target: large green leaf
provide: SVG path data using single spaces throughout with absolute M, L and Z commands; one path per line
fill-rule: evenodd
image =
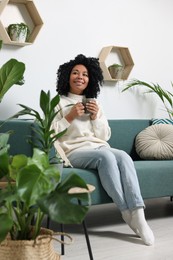
M 45 116 L 46 115 L 47 115 L 49 111 L 47 110 L 49 110 L 50 98 L 50 91 L 47 92 L 49 93 L 47 93 L 42 90 L 41 89 L 40 98 L 40 107 L 42 110 Z
M 21 199 L 25 204 L 28 207 L 36 204 L 36 200 L 42 195 L 46 192 L 48 192 L 52 191 L 53 187 L 53 184 L 43 175 L 41 170 L 35 165 L 29 165 L 21 170 L 17 177 L 16 182 L 17 180 L 17 186 L 18 194 Z
M 28 158 L 28 164 L 32 164 L 30 165 L 34 164 L 43 171 L 43 170 L 48 168 L 49 167 L 50 167 L 49 161 L 47 156 L 43 151 L 36 148 L 34 148 L 33 153 L 33 154 L 32 158 Z
M 33 157 L 28 159 L 28 165 L 22 168 L 18 173 L 16 181 L 17 181 L 17 185 L 18 193 L 23 202 L 25 202 L 27 206 L 28 207 L 35 204 L 39 197 L 43 195 L 44 194 L 48 194 L 55 188 L 58 183 L 60 179 L 60 174 L 58 169 L 54 166 L 49 164 L 49 161 L 47 155 L 42 151 L 38 149 L 34 149 Z
M 18 199 L 16 191 L 16 189 L 15 185 L 10 185 L 12 186 L 8 186 L 8 188 L 4 189 L 0 189 L 0 204 L 1 206 L 3 205 L 10 204 Z M 1 209 L 3 208 L 1 207 L 0 208 L 0 212 L 2 213 Z M 5 212 L 9 212 L 8 211 L 7 207 Z
M 68 194 L 68 190 L 71 188 L 76 187 L 87 188 L 87 187 L 84 181 L 79 176 L 74 173 L 72 173 L 64 180 L 59 184 L 56 190 L 50 193 L 50 194 L 39 199 L 38 203 L 43 212 L 44 212 L 49 215 L 52 220 L 57 222 L 60 223 L 68 224 L 73 223 L 81 223 L 83 220 L 89 208 L 90 204 L 90 197 L 89 193 Z M 86 205 L 82 205 L 78 203 L 78 201 L 86 203 L 84 204 Z
M 11 229 L 13 225 L 13 221 L 12 220 L 9 216 L 8 214 L 0 214 L 0 224 L 1 222 L 0 229 L 0 242 L 2 242 L 4 240 L 8 233 Z M 2 224 L 3 222 L 3 226 Z
M 0 133 L 0 179 L 9 173 L 9 158 L 8 151 L 9 147 L 8 143 L 9 137 L 9 133 Z
M 2 149 L 0 152 L 0 179 L 5 176 L 9 173 L 9 155 L 8 155 L 6 150 L 5 147 L 3 151 Z
M 9 135 L 11 134 L 8 133 L 0 133 L 0 149 L 1 149 L 8 146 Z
M 14 84 L 17 84 L 21 85 L 22 83 L 23 76 L 25 69 L 25 64 L 16 60 L 17 59 L 11 59 L 8 61 L 1 67 L 0 72 L 0 100 L 2 99 L 5 94 Z
M 52 98 L 51 103 L 51 110 L 52 110 L 59 104 L 60 100 L 60 96 L 58 95 L 56 95 L 56 96 Z
M 21 169 L 27 165 L 28 159 L 26 155 L 22 154 L 18 155 L 16 155 L 12 157 L 11 163 L 9 167 L 10 175 L 10 177 L 15 180 L 16 180 L 16 177 L 17 175 L 20 170 Z

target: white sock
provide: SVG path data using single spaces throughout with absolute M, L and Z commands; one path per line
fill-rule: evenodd
M 146 245 L 153 245 L 154 243 L 154 235 L 151 229 L 147 223 L 145 217 L 144 213 L 144 209 L 142 208 L 138 208 L 140 209 L 133 210 L 131 213 L 131 217 L 132 217 L 131 221 L 130 225 L 131 224 L 133 228 L 137 229 L 140 236 L 143 241 Z
M 126 223 L 127 224 L 128 224 L 131 229 L 139 236 L 139 234 L 138 230 L 134 227 L 133 226 L 131 223 L 132 218 L 130 210 L 126 210 L 121 212 L 122 213 L 122 217 L 123 219 Z

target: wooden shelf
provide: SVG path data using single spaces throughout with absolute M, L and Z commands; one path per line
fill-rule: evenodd
M 2 20 L 0 20 L 0 33 L 1 39 L 3 42 L 3 44 L 8 44 L 12 45 L 25 46 L 32 44 L 35 40 L 40 31 L 41 27 L 43 26 L 43 22 L 34 3 L 34 0 L 1 0 L 0 3 L 0 15 L 2 18 L 2 14 L 7 6 L 8 5 L 16 5 L 18 8 L 18 5 L 22 5 L 25 9 L 32 22 L 33 26 L 33 28 L 30 28 L 30 26 L 28 25 L 30 30 L 31 32 L 27 41 L 28 42 L 22 43 L 12 41 L 11 40 L 4 25 Z
M 128 77 L 134 65 L 134 63 L 129 50 L 127 47 L 113 46 L 108 46 L 103 48 L 102 47 L 101 53 L 100 51 L 99 58 L 100 66 L 103 72 L 103 76 L 105 81 L 113 81 L 126 80 Z M 121 78 L 113 79 L 110 74 L 108 68 L 108 66 L 112 64 L 107 64 L 106 65 L 106 60 L 107 60 L 109 55 L 116 53 L 117 57 L 118 56 L 120 61 L 122 66 L 123 64 L 124 68 Z M 117 63 L 117 61 L 113 62 L 116 63 Z

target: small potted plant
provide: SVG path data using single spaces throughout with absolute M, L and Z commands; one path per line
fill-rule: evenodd
M 54 236 L 53 231 L 42 228 L 42 222 L 46 214 L 54 221 L 61 223 L 81 223 L 89 209 L 89 195 L 86 191 L 88 189 L 86 184 L 76 173 L 72 173 L 61 182 L 59 172 L 57 168 L 49 163 L 49 159 L 46 153 L 36 148 L 34 148 L 32 157 L 28 157 L 23 154 L 18 154 L 11 157 L 8 152 L 9 148 L 8 141 L 9 133 L 2 133 L 0 136 L 0 179 L 6 177 L 6 182 L 4 186 L 0 182 L 0 221 L 1 225 L 0 232 L 0 259 L 28 259 L 31 254 L 33 259 L 54 260 L 60 259 L 58 255 L 53 249 L 52 241 Z M 70 191 L 75 187 L 79 187 L 85 190 L 81 193 L 74 193 Z M 83 201 L 85 205 L 78 204 L 78 200 Z
M 119 79 L 123 76 L 122 75 L 124 67 L 122 65 L 118 64 L 115 63 L 115 64 L 110 65 L 108 68 L 110 74 L 113 79 Z
M 10 24 L 7 29 L 9 35 L 11 40 L 14 41 L 21 42 L 19 43 L 24 43 L 28 39 L 30 31 L 28 25 L 27 25 L 24 23 L 18 23 L 14 24 Z

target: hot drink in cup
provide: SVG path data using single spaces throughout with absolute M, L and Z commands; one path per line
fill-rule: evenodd
M 86 103 L 90 103 L 88 102 L 95 100 L 95 98 L 85 98 L 82 103 L 83 103 L 83 104 L 85 108 L 85 112 L 86 114 L 90 114 L 91 113 L 87 110 L 86 106 Z

